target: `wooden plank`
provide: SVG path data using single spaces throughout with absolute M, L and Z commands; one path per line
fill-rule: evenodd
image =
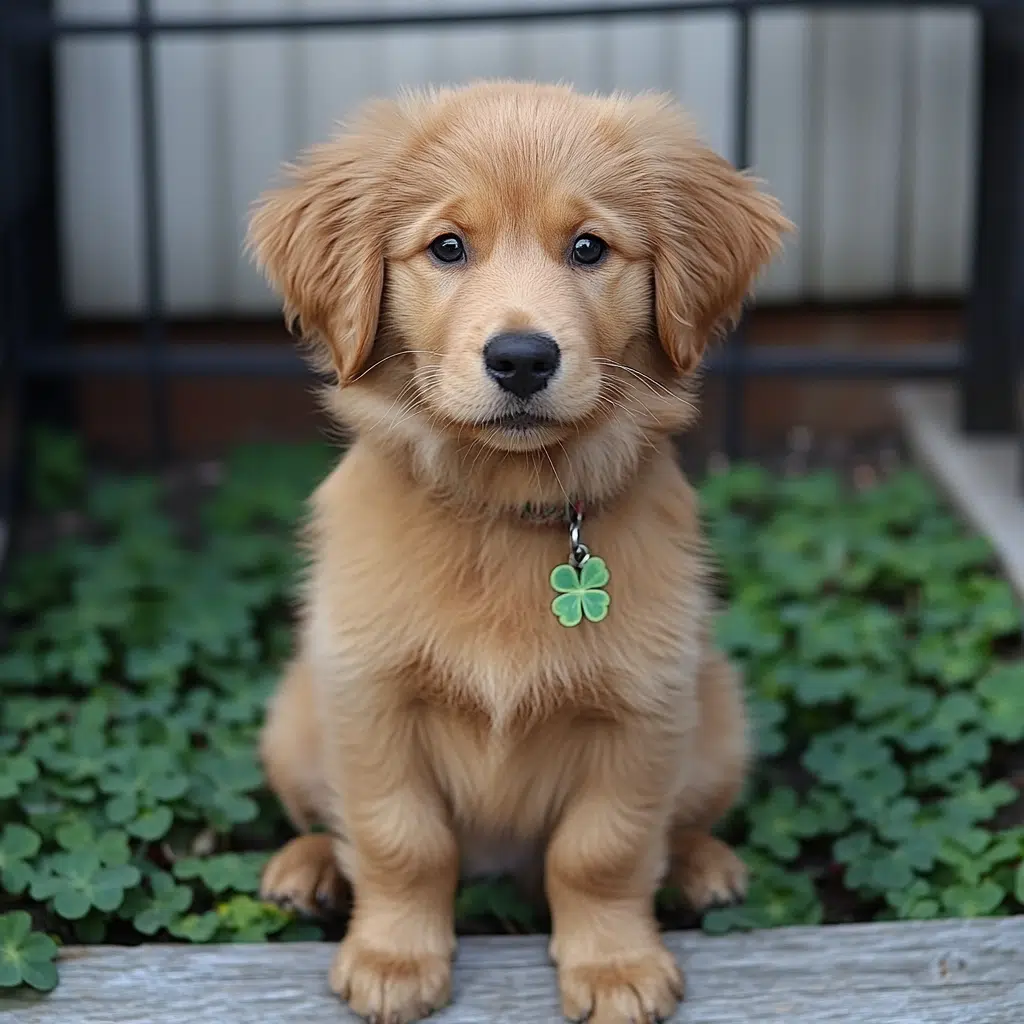
M 1024 1017 L 1024 917 L 986 920 L 880 924 L 786 929 L 718 939 L 688 932 L 668 935 L 668 942 L 687 970 L 689 996 L 674 1020 L 686 1024 L 1018 1024 Z M 354 1019 L 327 990 L 326 975 L 333 951 L 328 944 L 204 946 L 151 945 L 134 948 L 95 947 L 66 950 L 61 967 L 61 984 L 52 995 L 0 994 L 0 1017 L 10 1024 L 200 1024 L 336 1024 Z M 486 1022 L 560 1023 L 554 972 L 547 962 L 545 938 L 477 938 L 462 942 L 455 972 L 455 1002 L 435 1019 L 442 1024 L 482 1024 Z

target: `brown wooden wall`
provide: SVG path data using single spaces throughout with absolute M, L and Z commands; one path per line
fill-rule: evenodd
M 309 439 L 323 432 L 325 426 L 305 378 L 178 378 L 170 382 L 170 402 L 175 452 L 184 457 L 212 457 L 236 442 Z M 895 422 L 884 382 L 833 382 L 777 379 L 748 382 L 745 412 L 752 449 L 776 447 L 793 427 L 804 426 L 820 435 L 850 438 L 892 431 Z M 751 315 L 749 337 L 752 345 L 782 344 L 855 351 L 858 346 L 950 341 L 958 336 L 961 317 L 957 307 L 942 307 L 847 311 L 756 311 Z M 132 461 L 145 457 L 149 445 L 146 386 L 141 377 L 87 377 L 76 385 L 83 435 L 92 450 L 103 457 Z M 273 324 L 181 324 L 172 329 L 173 341 L 257 341 L 270 345 L 291 345 L 282 328 Z M 720 437 L 723 389 L 721 380 L 710 378 L 705 382 L 702 423 L 693 442 L 700 448 L 713 448 Z M 94 324 L 78 327 L 79 341 L 138 343 L 134 331 L 122 326 Z

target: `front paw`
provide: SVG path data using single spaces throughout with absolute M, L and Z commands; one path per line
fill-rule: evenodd
M 410 1024 L 425 1017 L 448 1004 L 451 994 L 451 957 L 428 953 L 415 953 L 370 946 L 356 936 L 351 935 L 340 944 L 328 977 L 332 990 L 349 1004 L 352 1010 L 372 1024 Z
M 650 1024 L 667 1019 L 674 1011 L 684 993 L 683 976 L 673 956 L 659 943 L 646 951 L 625 953 L 596 962 L 564 963 L 559 969 L 559 983 L 564 1014 L 572 1021 L 587 1021 L 591 1024 Z

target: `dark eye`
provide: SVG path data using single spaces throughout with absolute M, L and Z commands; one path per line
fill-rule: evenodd
M 607 247 L 603 240 L 592 234 L 583 234 L 576 239 L 572 248 L 572 258 L 575 263 L 588 266 L 598 263 L 606 253 Z
M 464 243 L 456 234 L 444 234 L 435 239 L 429 246 L 430 251 L 437 260 L 446 263 L 456 263 L 465 257 Z

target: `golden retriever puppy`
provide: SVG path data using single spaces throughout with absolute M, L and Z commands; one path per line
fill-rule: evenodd
M 350 883 L 354 910 L 329 976 L 332 987 L 360 1016 L 389 1024 L 417 1020 L 450 1000 L 454 895 L 460 875 L 505 871 L 542 879 L 553 918 L 552 951 L 566 1016 L 606 1024 L 656 1020 L 671 1014 L 684 989 L 680 970 L 659 937 L 652 897 L 666 876 L 699 908 L 743 893 L 745 868 L 709 831 L 738 795 L 748 755 L 741 688 L 710 642 L 711 589 L 694 494 L 678 468 L 670 439 L 694 415 L 690 379 L 708 340 L 735 312 L 788 225 L 774 201 L 696 139 L 688 119 L 663 97 L 586 97 L 563 87 L 497 82 L 371 104 L 346 133 L 304 154 L 284 187 L 265 196 L 251 220 L 251 243 L 293 322 L 337 380 L 326 396 L 334 416 L 354 431 L 355 443 L 313 496 L 308 538 L 312 562 L 305 590 L 298 653 L 269 709 L 261 750 L 269 781 L 300 830 L 320 821 L 330 833 L 294 839 L 266 868 L 263 894 L 307 908 L 335 900 Z

